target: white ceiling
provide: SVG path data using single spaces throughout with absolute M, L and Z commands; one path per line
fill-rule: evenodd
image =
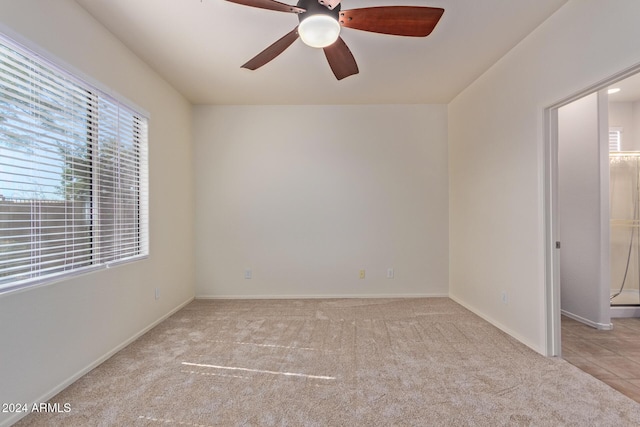
M 343 10 L 375 6 L 402 5 L 440 7 L 446 9 L 443 17 L 430 36 L 423 38 L 398 37 L 365 32 L 344 28 L 341 35 L 351 50 L 359 66 L 360 73 L 340 81 L 335 79 L 321 50 L 308 47 L 298 40 L 276 59 L 256 71 L 243 69 L 239 67 L 295 27 L 298 22 L 297 15 L 248 7 L 221 0 L 75 0 L 137 55 L 153 68 L 194 104 L 334 104 L 447 103 L 568 0 L 343 0 Z M 280 0 L 293 5 L 296 0 Z
M 640 73 L 639 73 L 613 84 L 609 86 L 609 89 L 616 88 L 620 88 L 619 92 L 609 95 L 608 98 L 610 102 L 633 102 L 640 101 Z

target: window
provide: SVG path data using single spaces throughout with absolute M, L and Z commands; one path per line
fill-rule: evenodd
M 5 39 L 0 37 L 0 292 L 15 288 L 148 256 L 147 119 L 141 114 L 45 60 Z
M 621 152 L 621 145 L 622 127 L 609 127 L 609 152 Z

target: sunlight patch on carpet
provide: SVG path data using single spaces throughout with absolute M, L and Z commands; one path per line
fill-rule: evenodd
M 337 379 L 335 377 L 329 376 L 312 375 L 299 373 L 283 372 L 247 368 L 237 367 L 230 367 L 215 365 L 205 364 L 201 364 L 186 362 L 182 362 L 182 365 L 217 369 L 230 370 L 235 370 L 247 372 L 263 373 L 266 374 L 279 375 L 295 377 L 300 377 L 314 379 L 333 380 Z
M 220 343 L 227 344 L 246 345 L 269 348 L 288 349 L 303 350 L 314 351 L 318 351 L 318 349 L 307 347 L 288 346 L 271 344 L 262 344 L 246 342 L 233 342 L 217 340 L 207 340 L 210 342 Z

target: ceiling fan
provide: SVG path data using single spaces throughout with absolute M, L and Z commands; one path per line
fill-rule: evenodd
M 339 80 L 358 73 L 358 66 L 350 50 L 339 34 L 342 27 L 378 33 L 403 36 L 420 37 L 428 36 L 435 27 L 444 12 L 442 8 L 403 6 L 374 7 L 346 10 L 342 11 L 340 0 L 299 0 L 296 7 L 273 0 L 226 0 L 233 3 L 276 11 L 298 14 L 299 25 L 246 63 L 241 68 L 255 70 L 266 64 L 278 56 L 300 37 L 304 43 L 312 47 L 322 48 L 335 77 Z

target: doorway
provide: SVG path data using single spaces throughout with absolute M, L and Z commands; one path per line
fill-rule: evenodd
M 558 178 L 556 184 L 558 199 L 558 233 L 561 244 L 560 257 L 560 307 L 562 315 L 600 330 L 611 329 L 609 301 L 610 264 L 609 185 L 608 148 L 606 143 L 608 123 L 608 95 L 606 88 L 585 96 L 558 108 Z
M 563 245 L 560 232 L 559 185 L 560 168 L 559 153 L 560 109 L 580 100 L 600 95 L 601 102 L 596 101 L 597 109 L 608 105 L 601 100 L 608 97 L 607 90 L 614 84 L 621 84 L 632 76 L 636 76 L 636 82 L 640 82 L 640 64 L 610 77 L 592 86 L 545 109 L 545 183 L 545 258 L 546 268 L 545 287 L 547 318 L 546 327 L 547 356 L 562 356 L 561 339 L 561 325 L 562 299 L 560 258 Z M 610 306 L 609 300 L 611 285 L 596 291 L 591 290 L 592 296 L 594 292 L 601 294 L 598 308 L 591 307 L 590 318 L 594 312 L 597 314 L 595 324 L 591 326 L 607 329 Z M 609 239 L 608 232 L 610 226 L 608 204 L 608 200 L 606 208 L 599 213 L 602 225 L 599 238 L 604 244 L 599 247 L 606 247 L 606 255 L 609 255 Z M 608 261 L 599 270 L 600 283 L 608 283 L 610 279 Z M 606 139 L 609 131 L 608 127 L 599 126 L 600 137 Z M 602 189 L 606 188 L 608 197 L 608 167 L 606 173 L 606 187 L 601 185 Z M 607 148 L 599 154 L 608 156 Z M 638 99 L 640 99 L 640 84 L 638 85 Z
M 545 157 L 546 161 L 547 278 L 547 326 L 549 355 L 559 356 L 640 403 L 640 378 L 636 378 L 640 366 L 640 262 L 640 67 L 634 67 L 545 110 L 547 140 Z M 579 186 L 590 180 L 593 187 L 586 190 Z

